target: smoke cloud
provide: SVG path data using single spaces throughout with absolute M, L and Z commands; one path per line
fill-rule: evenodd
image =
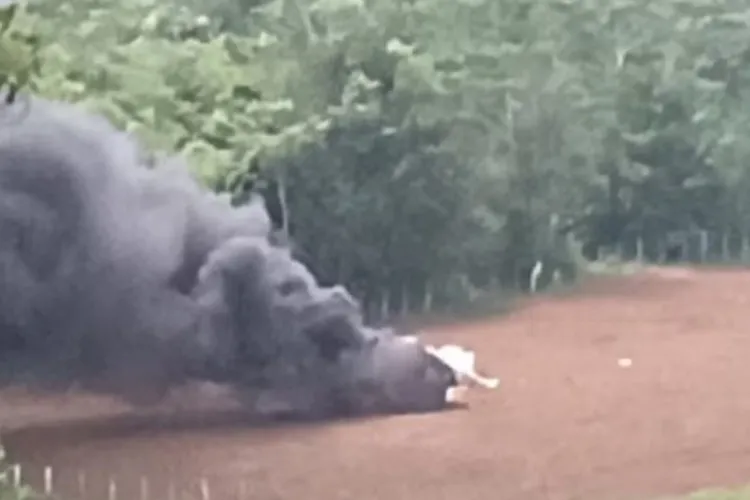
M 399 342 L 392 332 L 364 326 L 357 302 L 341 287 L 323 288 L 288 249 L 270 243 L 271 224 L 262 199 L 256 198 L 243 207 L 231 207 L 229 199 L 201 187 L 178 158 L 164 160 L 155 168 L 146 168 L 140 145 L 103 119 L 66 104 L 32 99 L 26 119 L 0 128 L 0 377 L 5 382 L 78 384 L 138 403 L 159 401 L 171 388 L 188 381 L 201 380 L 231 384 L 241 399 L 269 389 L 285 396 L 300 411 L 323 414 L 370 410 L 439 410 L 453 377 L 451 370 L 417 346 Z

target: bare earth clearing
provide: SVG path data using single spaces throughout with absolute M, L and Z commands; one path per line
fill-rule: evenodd
M 212 499 L 239 498 L 243 483 L 248 498 L 306 500 L 365 499 L 474 499 L 503 500 L 570 499 L 599 500 L 645 498 L 712 486 L 750 482 L 750 270 L 652 270 L 636 276 L 590 284 L 585 292 L 564 298 L 544 298 L 530 302 L 510 316 L 469 325 L 443 327 L 432 334 L 438 340 L 461 343 L 477 350 L 482 369 L 503 379 L 500 391 L 473 393 L 471 409 L 419 416 L 402 416 L 358 421 L 252 429 L 241 425 L 186 426 L 113 423 L 22 429 L 29 424 L 127 412 L 124 408 L 105 400 L 70 396 L 32 398 L 18 391 L 1 398 L 0 425 L 16 431 L 5 436 L 10 453 L 27 466 L 28 478 L 38 484 L 41 464 L 54 465 L 58 492 L 76 493 L 78 471 L 87 471 L 87 499 L 104 498 L 107 476 L 118 478 L 118 500 L 138 499 L 140 476 L 149 475 L 149 499 L 168 500 L 167 482 L 179 485 L 174 499 L 198 495 L 198 477 L 210 479 Z M 633 366 L 621 369 L 616 360 L 632 357 Z

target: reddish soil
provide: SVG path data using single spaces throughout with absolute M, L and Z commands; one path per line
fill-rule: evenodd
M 3 398 L 0 423 L 16 430 L 5 437 L 12 456 L 25 464 L 28 477 L 38 483 L 40 465 L 54 465 L 56 489 L 69 497 L 103 498 L 107 477 L 117 478 L 117 500 L 138 499 L 140 477 L 149 477 L 148 497 L 158 500 L 198 497 L 200 476 L 208 479 L 212 499 L 240 498 L 243 487 L 247 498 L 304 500 L 377 499 L 598 500 L 644 498 L 710 486 L 750 482 L 750 330 L 750 270 L 653 270 L 636 276 L 593 284 L 573 296 L 538 298 L 501 319 L 435 329 L 434 338 L 475 347 L 482 370 L 503 379 L 498 392 L 474 392 L 470 409 L 427 415 L 393 417 L 321 424 L 258 428 L 238 425 L 170 426 L 107 424 L 49 428 L 29 427 L 29 423 L 85 416 L 124 413 L 126 409 L 101 400 L 67 397 L 32 399 L 20 393 Z M 76 476 L 86 470 L 86 494 L 77 494 Z M 618 358 L 632 358 L 632 367 L 618 367 Z M 165 484 L 177 485 L 171 494 Z

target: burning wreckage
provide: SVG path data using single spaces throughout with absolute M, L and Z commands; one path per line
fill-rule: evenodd
M 191 381 L 208 381 L 228 385 L 239 400 L 254 407 L 262 394 L 269 395 L 287 411 L 302 416 L 327 416 L 369 413 L 437 411 L 460 398 L 464 379 L 492 388 L 497 384 L 473 374 L 473 354 L 454 345 L 443 349 L 424 346 L 413 337 L 398 337 L 389 330 L 366 327 L 356 301 L 341 287 L 323 288 L 289 250 L 270 242 L 271 223 L 260 198 L 240 207 L 231 206 L 228 199 L 200 187 L 177 157 L 163 161 L 155 168 L 145 167 L 139 145 L 104 119 L 67 104 L 32 99 L 25 120 L 0 128 L 0 374 L 9 382 L 56 381 L 118 396 L 137 404 L 157 402 L 173 388 Z

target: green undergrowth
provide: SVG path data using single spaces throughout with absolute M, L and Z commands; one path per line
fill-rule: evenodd
M 15 485 L 12 475 L 12 470 L 6 459 L 6 455 L 4 449 L 0 445 L 0 500 L 29 500 L 36 497 L 33 492 L 29 487 Z
M 680 498 L 670 498 L 664 500 L 750 500 L 750 485 L 734 488 L 711 488 L 698 491 Z

